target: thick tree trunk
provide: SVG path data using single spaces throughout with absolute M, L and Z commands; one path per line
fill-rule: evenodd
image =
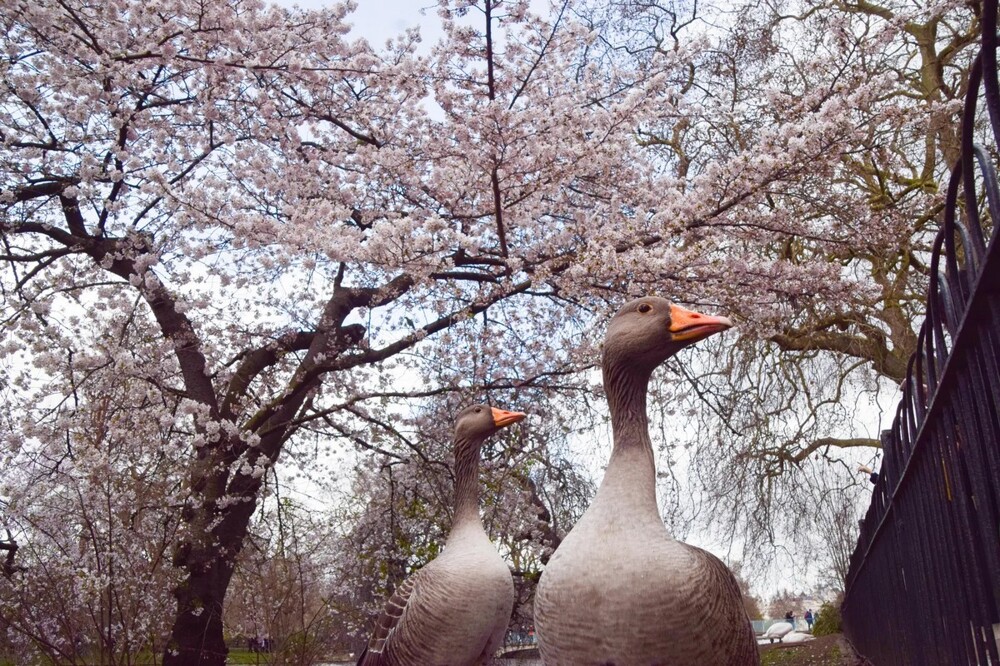
M 164 652 L 163 666 L 224 666 L 228 650 L 224 642 L 223 613 L 226 593 L 234 571 L 236 560 L 243 547 L 261 483 L 259 479 L 237 473 L 239 483 L 235 482 L 227 488 L 239 499 L 220 510 L 218 501 L 225 496 L 227 474 L 221 473 L 204 484 L 195 480 L 195 487 L 207 492 L 211 500 L 202 495 L 197 503 L 184 510 L 189 532 L 186 541 L 180 544 L 174 556 L 174 565 L 186 572 L 185 577 L 174 590 L 177 608 L 170 638 Z M 216 472 L 223 468 L 215 465 Z
M 228 651 L 224 638 L 222 617 L 225 595 L 233 570 L 233 564 L 227 559 L 218 558 L 209 565 L 191 573 L 173 592 L 179 604 L 171 634 L 163 659 L 164 666 L 225 666 Z

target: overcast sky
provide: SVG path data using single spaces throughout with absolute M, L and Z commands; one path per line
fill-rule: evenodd
M 420 27 L 425 44 L 432 42 L 439 33 L 436 12 L 436 3 L 432 0 L 357 0 L 358 8 L 349 18 L 354 27 L 352 34 L 357 37 L 365 37 L 373 47 L 381 47 L 387 39 L 401 33 L 411 27 Z M 329 0 L 274 0 L 279 6 L 297 6 L 307 9 L 320 8 L 334 3 Z

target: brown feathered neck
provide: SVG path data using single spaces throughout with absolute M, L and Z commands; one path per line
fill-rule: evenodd
M 455 460 L 455 491 L 453 528 L 460 525 L 480 520 L 479 509 L 480 490 L 479 471 L 482 445 L 488 435 L 482 435 L 464 436 L 456 435 L 454 442 Z
M 602 364 L 603 383 L 611 415 L 614 449 L 637 446 L 652 448 L 648 430 L 647 399 L 648 386 L 653 369 L 624 356 L 606 352 Z

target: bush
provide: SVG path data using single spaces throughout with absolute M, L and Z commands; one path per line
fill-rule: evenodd
M 834 604 L 827 602 L 822 605 L 817 614 L 817 618 L 813 626 L 813 636 L 824 636 L 841 632 L 841 616 L 839 604 Z

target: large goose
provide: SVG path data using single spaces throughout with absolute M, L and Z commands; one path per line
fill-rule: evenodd
M 536 592 L 534 618 L 543 663 L 552 666 L 639 666 L 659 665 L 736 666 L 760 664 L 756 642 L 735 577 L 717 557 L 669 537 L 659 513 L 655 491 L 656 472 L 646 410 L 647 384 L 654 369 L 685 346 L 731 327 L 730 320 L 689 311 L 660 298 L 645 297 L 626 303 L 609 323 L 603 353 L 603 377 L 612 423 L 614 449 L 595 500 L 559 546 L 544 569 Z
M 523 419 L 526 414 L 502 410 L 483 405 L 473 405 L 462 410 L 457 417 L 454 436 L 455 466 L 455 491 L 453 525 L 441 555 L 401 583 L 387 602 L 368 645 L 358 661 L 358 666 L 462 666 L 486 663 L 502 642 L 513 607 L 514 591 L 511 573 L 486 534 L 479 513 L 479 464 L 481 447 L 486 438 L 501 428 Z

